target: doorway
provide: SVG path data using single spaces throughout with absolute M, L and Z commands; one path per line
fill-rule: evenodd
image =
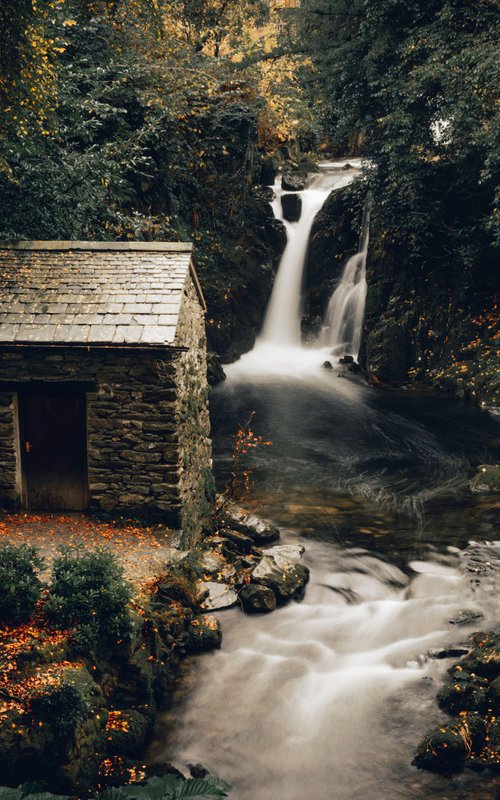
M 84 391 L 74 388 L 42 387 L 24 389 L 18 393 L 20 443 L 23 491 L 23 503 L 28 510 L 68 511 L 80 511 L 86 508 L 87 500 L 86 397 Z

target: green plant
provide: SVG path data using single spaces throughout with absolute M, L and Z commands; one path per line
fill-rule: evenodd
M 100 639 L 112 636 L 121 638 L 128 632 L 130 624 L 128 604 L 132 595 L 132 586 L 123 578 L 123 569 L 108 550 L 103 549 L 87 552 L 74 551 L 62 548 L 61 555 L 54 561 L 52 581 L 44 608 L 46 615 L 50 622 L 58 627 L 74 629 L 75 640 L 82 648 L 91 647 Z
M 141 784 L 133 784 L 110 788 L 99 794 L 99 800 L 208 800 L 227 797 L 231 786 L 221 779 L 212 776 L 208 776 L 202 779 L 189 779 L 185 780 L 180 777 L 172 775 L 168 775 L 161 777 L 153 777 Z M 16 788 L 0 787 L 0 800 L 64 800 L 68 798 L 49 793 L 40 791 L 36 785 L 30 784 L 25 784 Z
M 38 571 L 42 569 L 44 562 L 38 555 L 36 548 L 27 544 L 15 545 L 6 544 L 0 548 L 0 623 L 14 625 L 24 622 L 29 619 L 41 594 L 43 585 L 38 576 Z
M 104 792 L 102 796 L 102 800 L 155 800 L 181 800 L 189 798 L 191 800 L 209 800 L 213 798 L 226 798 L 231 786 L 219 778 L 208 776 L 202 779 L 191 779 L 185 780 L 173 775 L 167 775 L 162 777 L 152 777 L 143 784 L 134 784 L 111 789 Z

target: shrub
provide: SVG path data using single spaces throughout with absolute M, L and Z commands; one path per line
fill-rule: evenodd
M 43 585 L 38 576 L 38 572 L 43 566 L 43 559 L 39 557 L 36 548 L 27 544 L 15 545 L 8 544 L 0 547 L 0 624 L 17 625 L 29 619 L 40 597 Z
M 132 586 L 123 578 L 123 569 L 108 550 L 100 549 L 89 552 L 73 551 L 69 549 L 61 549 L 61 555 L 54 561 L 52 581 L 44 609 L 47 617 L 52 624 L 60 628 L 74 629 L 75 640 L 82 648 L 93 647 L 101 638 L 125 636 L 130 627 L 128 604 L 132 595 Z

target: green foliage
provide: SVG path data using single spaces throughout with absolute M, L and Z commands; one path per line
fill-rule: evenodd
M 152 777 L 142 784 L 133 784 L 107 789 L 99 794 L 99 800 L 212 800 L 212 798 L 223 798 L 228 796 L 231 786 L 221 779 L 212 776 L 208 776 L 202 779 L 190 779 L 184 780 L 178 776 L 167 775 L 162 777 Z M 46 792 L 31 791 L 31 785 L 27 784 L 16 788 L 0 787 L 0 800 L 64 800 L 68 799 Z
M 57 683 L 36 697 L 32 698 L 30 705 L 34 716 L 41 721 L 48 722 L 59 737 L 64 738 L 73 732 L 77 724 L 87 716 L 89 708 L 88 697 L 88 687 L 79 679 L 79 670 L 67 670 L 61 683 Z
M 100 549 L 89 552 L 83 552 L 64 549 L 59 557 L 54 561 L 52 581 L 44 608 L 47 617 L 52 624 L 60 628 L 74 629 L 75 642 L 83 649 L 94 646 L 100 639 L 112 637 L 121 637 L 127 633 L 130 625 L 128 605 L 132 594 L 132 587 L 123 577 L 123 569 L 108 550 Z
M 43 566 L 43 560 L 38 555 L 35 547 L 25 544 L 19 545 L 3 545 L 0 549 L 0 624 L 16 625 L 28 620 L 32 614 L 41 594 L 42 584 L 38 576 L 38 572 Z
M 484 258 L 493 239 L 500 244 L 500 225 L 497 211 L 500 113 L 497 100 L 500 83 L 500 67 L 497 55 L 499 29 L 498 2 L 490 0 L 475 4 L 461 0 L 451 3 L 446 0 L 304 0 L 302 7 L 303 36 L 317 70 L 314 88 L 322 93 L 326 120 L 334 142 L 341 148 L 357 143 L 372 161 L 370 176 L 376 209 L 376 223 L 389 239 L 406 245 L 414 253 L 423 255 L 433 251 L 433 256 L 445 260 L 450 253 L 462 269 L 470 270 Z
M 167 775 L 162 777 L 152 777 L 142 785 L 137 784 L 111 789 L 103 794 L 102 800 L 158 800 L 210 800 L 210 798 L 225 798 L 230 790 L 230 785 L 220 779 L 210 776 L 200 779 L 192 779 L 184 780 L 174 775 Z

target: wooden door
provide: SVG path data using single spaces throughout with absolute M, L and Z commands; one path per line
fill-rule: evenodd
M 30 510 L 83 510 L 86 506 L 87 485 L 86 472 L 86 417 L 85 394 L 76 392 L 57 393 L 49 388 L 19 395 L 20 441 L 24 498 L 24 504 Z

